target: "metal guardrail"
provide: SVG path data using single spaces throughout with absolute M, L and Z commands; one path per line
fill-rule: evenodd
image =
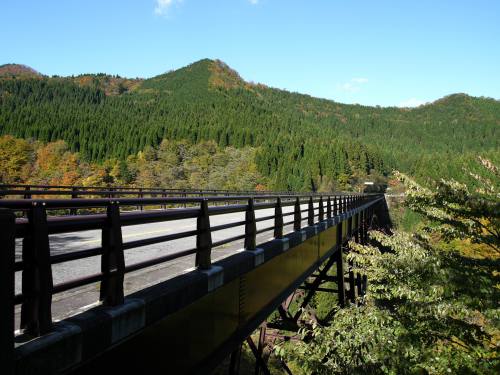
M 293 225 L 293 231 L 300 231 L 303 220 L 307 219 L 308 225 L 339 215 L 378 198 L 378 195 L 321 195 L 299 195 L 264 194 L 258 195 L 153 198 L 45 199 L 0 199 L 0 235 L 1 243 L 0 260 L 2 315 L 0 326 L 1 349 L 8 353 L 13 344 L 14 305 L 21 305 L 21 318 L 20 327 L 26 335 L 37 336 L 50 332 L 52 325 L 52 295 L 100 281 L 100 299 L 103 305 L 114 306 L 122 304 L 124 300 L 124 276 L 128 273 L 190 255 L 196 255 L 195 265 L 200 269 L 210 269 L 212 262 L 212 249 L 239 240 L 243 240 L 245 250 L 256 250 L 256 235 L 272 231 L 274 238 L 282 238 L 284 227 Z M 196 229 L 126 242 L 122 241 L 122 228 L 131 225 L 173 221 L 183 219 L 196 219 Z M 102 245 L 94 248 L 66 253 L 51 255 L 49 236 L 53 234 L 77 232 L 87 230 L 102 230 Z M 144 246 L 166 242 L 195 236 L 197 245 L 193 248 L 128 265 L 125 264 L 125 251 Z M 94 256 L 101 256 L 101 272 L 53 285 L 52 264 L 78 260 Z M 245 212 L 245 220 L 214 226 L 210 225 L 210 216 Z M 244 225 L 244 233 L 216 242 L 212 242 L 212 233 Z M 75 212 L 84 209 L 99 209 L 102 213 L 58 216 L 48 215 L 51 211 L 68 210 Z M 22 292 L 14 296 L 14 274 L 22 271 Z M 14 261 L 15 239 L 22 239 L 22 260 Z M 161 207 L 164 209 L 124 212 L 124 208 L 138 206 Z M 256 218 L 255 212 L 264 209 L 274 209 L 274 215 Z M 273 220 L 273 225 L 257 230 L 257 222 Z M 223 207 L 208 204 L 227 200 L 232 203 Z M 177 208 L 166 208 L 167 205 L 181 206 L 190 204 L 195 207 Z M 293 211 L 284 213 L 282 208 L 293 206 Z M 20 217 L 19 212 L 27 217 Z M 307 209 L 300 208 L 305 204 Z

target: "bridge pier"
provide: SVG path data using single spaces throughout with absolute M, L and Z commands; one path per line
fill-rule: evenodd
M 228 372 L 229 375 L 235 375 L 239 374 L 240 365 L 241 361 L 241 355 L 243 342 L 231 353 L 230 360 L 230 362 Z
M 346 298 L 346 294 L 344 277 L 345 273 L 344 266 L 344 256 L 341 245 L 340 245 L 339 250 L 335 253 L 336 257 L 337 275 L 338 299 L 340 307 L 345 307 Z M 337 227 L 337 245 L 342 243 L 342 238 L 343 226 L 342 222 L 340 222 Z

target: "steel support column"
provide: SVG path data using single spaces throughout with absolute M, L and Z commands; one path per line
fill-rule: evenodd
M 271 374 L 264 360 L 259 353 L 258 349 L 255 345 L 251 337 L 249 336 L 246 340 L 256 360 L 256 366 L 262 370 L 265 375 L 271 375 Z
M 296 313 L 293 318 L 296 322 L 298 320 L 301 314 L 303 309 L 307 306 L 320 286 L 324 281 L 326 277 L 328 272 L 337 260 L 337 258 L 333 255 L 332 255 L 316 277 L 314 281 L 310 284 L 310 288 L 308 288 L 308 292 L 303 301 L 300 307 Z
M 337 244 L 338 248 L 335 253 L 337 269 L 338 298 L 339 304 L 343 308 L 345 305 L 346 299 L 344 277 L 345 272 L 344 269 L 344 262 L 342 242 L 342 228 L 343 224 L 340 222 L 337 227 Z

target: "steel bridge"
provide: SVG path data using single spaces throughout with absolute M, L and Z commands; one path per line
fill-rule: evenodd
M 366 278 L 353 272 L 352 265 L 343 259 L 350 240 L 365 243 L 367 231 L 375 217 L 384 215 L 385 203 L 383 195 L 335 193 L 325 194 L 300 194 L 261 192 L 197 191 L 156 189 L 59 187 L 11 185 L 0 187 L 0 268 L 0 353 L 2 374 L 38 374 L 99 372 L 110 366 L 116 370 L 182 373 L 208 373 L 231 354 L 229 371 L 235 374 L 241 342 L 247 341 L 256 357 L 257 365 L 264 373 L 268 371 L 262 357 L 262 342 L 255 344 L 249 336 L 277 309 L 284 321 L 296 323 L 300 315 L 287 311 L 293 292 L 299 288 L 306 290 L 300 307 L 305 308 L 325 281 L 335 281 L 338 303 L 343 306 L 365 292 Z M 192 269 L 165 280 L 161 280 L 128 294 L 124 283 L 128 275 L 192 256 Z M 52 309 L 55 298 L 93 284 L 99 295 L 98 303 L 82 312 L 60 319 L 54 317 Z M 100 246 L 81 250 L 53 253 L 54 235 L 98 231 Z M 191 237 L 194 246 L 132 263 L 126 262 L 126 255 L 134 249 L 157 244 L 162 245 Z M 73 261 L 76 267 L 88 259 L 98 260 L 101 271 L 55 283 L 55 265 Z M 162 223 L 175 230 L 165 234 L 125 242 L 123 233 L 129 226 Z M 227 257 L 214 261 L 214 250 L 232 245 L 234 249 Z M 211 226 L 211 221 L 229 214 L 238 214 L 242 217 Z M 237 229 L 242 233 L 213 241 L 217 233 Z M 194 228 L 182 231 L 175 222 L 192 219 Z

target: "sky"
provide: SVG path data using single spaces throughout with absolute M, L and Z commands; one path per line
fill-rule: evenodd
M 0 5 L 0 64 L 15 63 L 25 64 L 46 75 L 72 75 L 101 72 L 129 77 L 151 77 L 205 58 L 220 59 L 239 72 L 245 80 L 346 103 L 388 106 L 415 106 L 457 92 L 500 99 L 500 0 L 202 0 L 1 0 Z

